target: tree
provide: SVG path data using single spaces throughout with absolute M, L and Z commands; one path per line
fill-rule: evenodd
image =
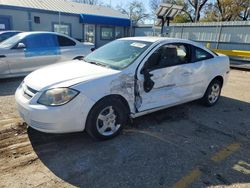
M 132 20 L 134 24 L 143 23 L 145 19 L 147 19 L 149 16 L 148 12 L 147 14 L 143 3 L 135 0 L 130 3 L 124 6 L 123 5 L 119 5 L 115 8 L 118 10 L 122 13 L 128 15 L 128 17 Z
M 192 21 L 196 22 L 200 20 L 201 14 L 201 12 L 205 5 L 208 1 L 209 0 L 188 0 L 189 6 L 187 9 L 190 10 L 186 12 L 189 12 L 190 15 L 192 18 Z M 191 15 L 193 14 L 193 16 L 192 16 Z
M 231 0 L 217 0 L 215 4 L 210 3 L 207 7 L 205 12 L 205 16 L 204 21 L 229 21 L 244 20 L 248 20 L 249 16 L 249 4 L 250 0 L 237 0 L 239 1 Z
M 242 5 L 242 9 L 244 9 L 240 12 L 239 17 L 244 21 L 248 20 L 250 16 L 250 0 L 243 0 Z

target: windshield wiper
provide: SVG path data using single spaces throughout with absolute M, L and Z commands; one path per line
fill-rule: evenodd
M 87 61 L 84 59 L 85 62 L 99 66 L 106 67 L 106 68 L 110 68 L 110 66 L 104 64 L 94 61 Z

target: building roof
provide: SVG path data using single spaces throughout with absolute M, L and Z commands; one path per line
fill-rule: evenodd
M 120 18 L 124 18 L 128 19 L 128 16 L 118 11 L 108 7 L 95 5 L 91 5 L 73 2 L 68 1 L 64 0 L 0 0 L 0 7 L 1 5 L 17 7 L 34 9 L 50 11 L 65 13 L 76 14 L 90 14 L 94 15 L 107 16 Z

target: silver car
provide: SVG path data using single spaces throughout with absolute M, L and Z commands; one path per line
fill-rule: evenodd
M 94 45 L 91 43 L 81 43 L 76 40 L 64 35 L 52 32 L 23 32 L 25 33 L 20 33 L 0 43 L 0 78 L 4 78 L 22 76 L 26 75 L 34 70 L 46 65 L 70 60 L 83 57 L 88 54 L 94 49 Z

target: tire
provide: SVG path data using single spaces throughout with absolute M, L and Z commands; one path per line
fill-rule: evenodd
M 209 85 L 202 99 L 201 100 L 204 105 L 210 107 L 210 106 L 214 106 L 218 101 L 220 97 L 222 86 L 222 84 L 220 80 L 216 79 L 212 81 Z
M 86 124 L 86 130 L 87 132 L 93 139 L 98 140 L 105 140 L 110 139 L 118 135 L 121 131 L 124 126 L 127 122 L 128 118 L 128 110 L 126 106 L 120 99 L 115 97 L 113 98 L 109 97 L 111 98 L 105 98 L 98 102 L 94 106 L 91 110 L 88 116 Z

